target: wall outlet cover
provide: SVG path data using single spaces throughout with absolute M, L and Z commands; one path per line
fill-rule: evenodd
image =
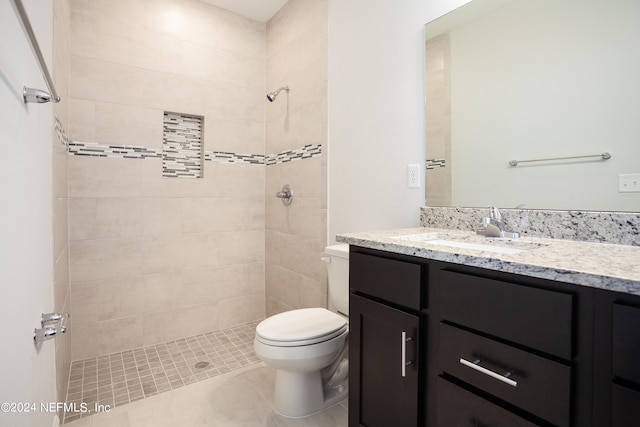
M 410 164 L 407 169 L 408 179 L 408 188 L 420 188 L 420 164 Z
M 619 192 L 640 192 L 640 173 L 635 174 L 622 174 L 618 175 L 619 179 Z

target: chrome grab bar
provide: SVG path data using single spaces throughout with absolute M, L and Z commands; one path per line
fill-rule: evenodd
M 40 343 L 55 337 L 60 334 L 64 334 L 67 328 L 66 324 L 70 316 L 69 313 L 42 313 L 41 328 L 34 329 L 34 334 L 33 336 L 34 344 Z
M 471 362 L 465 359 L 460 358 L 459 362 L 464 365 L 486 375 L 512 386 L 517 388 L 517 382 L 509 378 L 513 373 L 513 371 L 509 371 L 503 375 L 490 370 L 479 365 L 481 361 L 480 359 L 476 359 L 475 361 Z
M 35 56 L 50 93 L 47 93 L 41 90 L 25 87 L 23 89 L 23 98 L 25 103 L 32 102 L 39 103 L 43 103 L 51 101 L 55 103 L 59 102 L 60 98 L 55 89 L 54 84 L 32 28 L 25 9 L 21 0 L 11 0 L 17 13 L 22 27 L 28 38 L 32 50 Z

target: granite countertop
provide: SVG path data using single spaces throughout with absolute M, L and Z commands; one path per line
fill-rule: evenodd
M 640 295 L 640 247 L 623 245 L 528 237 L 522 237 L 518 239 L 493 239 L 477 235 L 473 232 L 423 227 L 372 232 L 348 233 L 336 236 L 337 241 L 356 246 L 429 259 L 517 274 L 602 289 Z M 488 245 L 502 252 L 488 251 L 481 247 L 473 249 L 473 245 Z M 458 245 L 459 247 L 445 246 L 428 241 L 435 239 L 445 240 L 444 244 Z

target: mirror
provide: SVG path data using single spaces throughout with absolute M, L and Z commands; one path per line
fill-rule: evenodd
M 474 0 L 425 26 L 425 48 L 427 151 L 426 193 L 428 206 L 452 206 L 485 207 L 491 205 L 507 208 L 618 211 L 640 211 L 640 192 L 619 192 L 620 176 L 628 183 L 640 178 L 640 0 Z M 605 152 L 612 156 L 607 161 L 600 156 Z M 511 159 L 519 161 L 517 166 L 510 166 Z

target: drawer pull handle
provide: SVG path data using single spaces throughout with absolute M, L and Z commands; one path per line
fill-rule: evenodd
M 402 377 L 406 377 L 406 367 L 412 364 L 411 360 L 407 361 L 406 358 L 406 343 L 411 341 L 414 339 L 411 337 L 407 337 L 406 331 L 402 331 L 402 348 L 401 355 L 402 353 L 401 369 L 401 373 Z
M 503 375 L 492 371 L 479 365 L 482 360 L 478 359 L 473 362 L 460 358 L 460 363 L 466 366 L 482 373 L 505 383 L 514 387 L 517 387 L 517 382 L 509 378 L 512 375 L 513 371 L 510 371 Z

